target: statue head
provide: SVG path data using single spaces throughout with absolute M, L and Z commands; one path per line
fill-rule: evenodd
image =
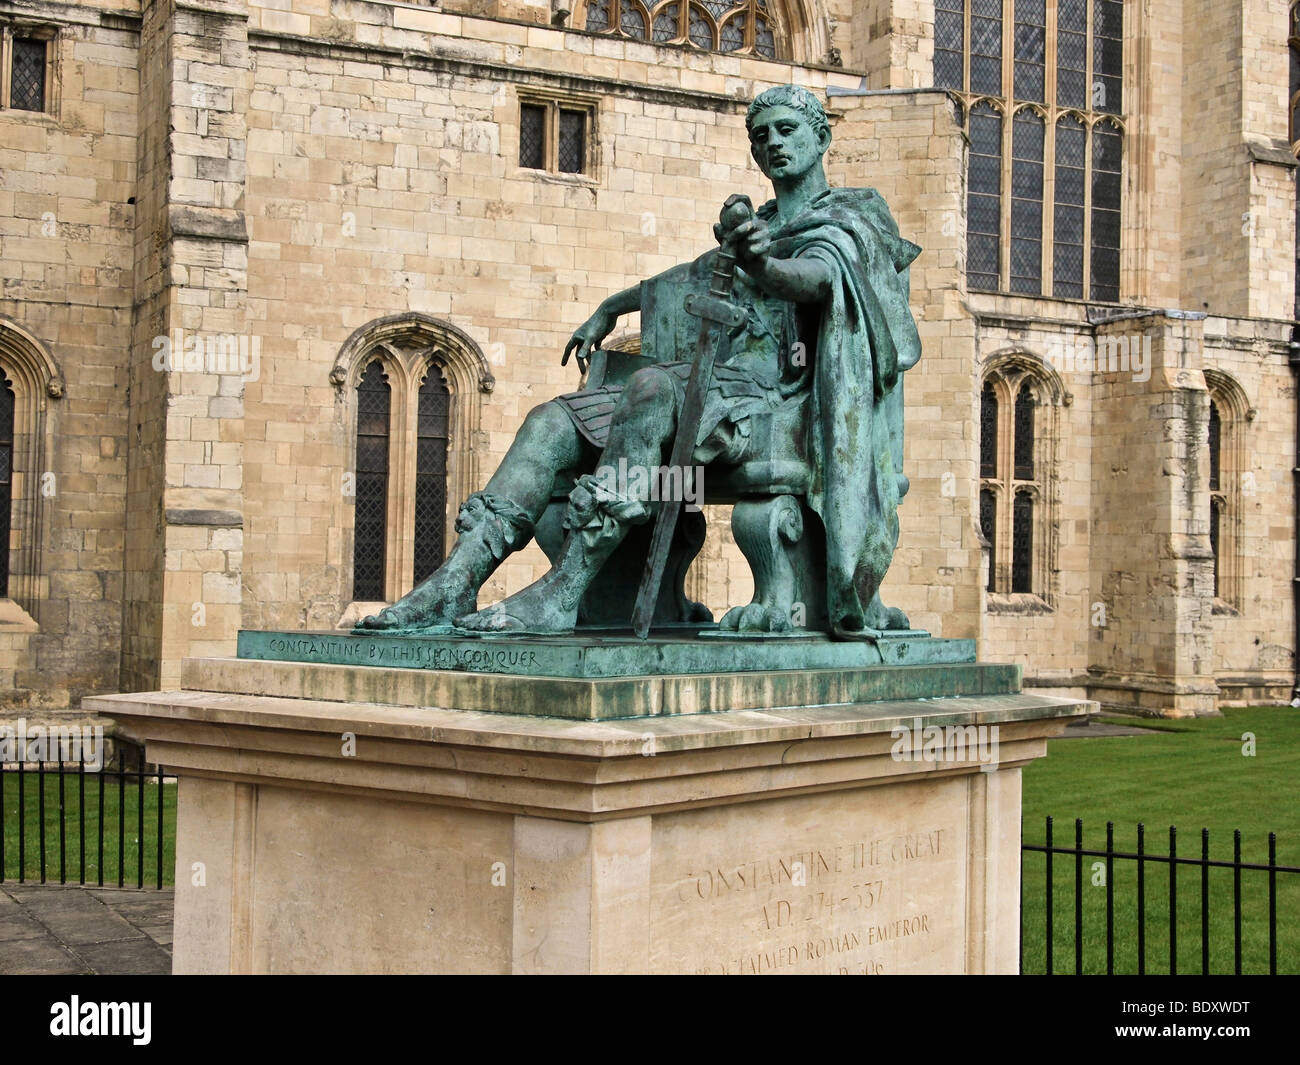
M 822 157 L 830 145 L 831 135 L 826 113 L 814 94 L 800 86 L 788 85 L 766 90 L 755 99 L 748 109 L 746 125 L 751 142 L 751 153 L 765 175 L 777 183 L 798 179 L 820 165 Z
M 755 119 L 763 111 L 780 106 L 787 107 L 800 112 L 817 133 L 824 131 L 829 142 L 830 134 L 829 123 L 823 106 L 812 92 L 802 87 L 793 85 L 784 85 L 765 90 L 753 101 L 747 111 L 746 122 L 747 131 L 752 134 Z

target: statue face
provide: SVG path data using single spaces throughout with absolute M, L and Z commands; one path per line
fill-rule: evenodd
M 829 145 L 829 131 L 824 131 L 819 135 L 798 110 L 785 106 L 764 109 L 755 117 L 750 134 L 752 155 L 766 177 L 774 181 L 796 181 L 817 165 Z

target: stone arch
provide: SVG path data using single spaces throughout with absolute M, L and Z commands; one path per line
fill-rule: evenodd
M 338 391 L 347 438 L 347 470 L 355 469 L 355 390 L 363 369 L 378 356 L 393 390 L 390 417 L 388 526 L 386 558 L 385 599 L 391 601 L 408 591 L 413 581 L 418 392 L 430 366 L 436 366 L 450 390 L 447 484 L 448 514 L 443 543 L 453 543 L 456 507 L 479 486 L 482 443 L 480 436 L 482 397 L 494 389 L 496 380 L 480 347 L 462 329 L 427 315 L 415 312 L 381 318 L 355 330 L 342 346 L 328 376 Z M 350 546 L 353 527 L 350 514 L 340 516 Z M 340 602 L 347 603 L 351 598 L 345 587 Z
M 1014 346 L 995 352 L 984 361 L 977 380 L 976 399 L 977 405 L 987 383 L 992 385 L 998 401 L 998 453 L 996 477 L 980 477 L 979 490 L 995 493 L 997 525 L 991 566 L 999 567 L 998 594 L 1010 592 L 1014 547 L 1013 539 L 1014 503 L 1019 496 L 1026 495 L 1033 501 L 1031 594 L 1048 607 L 1055 605 L 1058 546 L 1057 522 L 1059 482 L 1056 472 L 1059 441 L 1060 408 L 1071 401 L 1058 372 L 1044 356 Z M 1034 399 L 1032 477 L 1024 478 L 1015 475 L 1016 399 L 1027 384 Z
M 14 442 L 12 474 L 9 497 L 11 541 L 17 539 L 16 546 L 0 545 L 0 549 L 8 548 L 8 597 L 34 618 L 44 594 L 41 560 L 47 507 L 43 503 L 40 481 L 47 468 L 48 439 L 50 432 L 47 415 L 50 400 L 57 400 L 65 394 L 65 380 L 59 364 L 46 346 L 16 322 L 0 315 L 0 370 L 11 384 L 14 395 Z
M 1211 403 L 1219 416 L 1219 483 L 1206 480 L 1211 504 L 1206 519 L 1212 527 L 1217 506 L 1220 525 L 1212 541 L 1217 540 L 1215 565 L 1217 579 L 1216 610 L 1230 612 L 1240 609 L 1244 566 L 1244 497 L 1250 480 L 1254 477 L 1246 444 L 1246 428 L 1257 414 L 1241 384 L 1231 375 L 1217 368 L 1207 368 L 1203 371 L 1208 394 L 1206 446 L 1209 447 L 1208 430 Z M 1207 479 L 1212 460 L 1207 455 Z

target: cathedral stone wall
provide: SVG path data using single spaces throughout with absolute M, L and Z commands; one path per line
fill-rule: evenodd
M 1295 667 L 1291 604 L 1295 387 L 1287 362 L 1294 291 L 1295 164 L 1287 145 L 1286 2 L 1126 4 L 1122 308 L 968 291 L 965 274 L 967 141 L 954 100 L 931 88 L 934 0 L 837 0 L 788 6 L 791 63 L 668 48 L 581 32 L 584 6 L 574 3 L 568 30 L 552 24 L 557 7 L 528 0 L 446 0 L 440 5 L 353 0 L 114 0 L 46 5 L 0 0 L 0 19 L 55 27 L 55 96 L 47 115 L 0 111 L 0 354 L 18 398 L 10 598 L 0 602 L 0 680 L 5 708 L 73 705 L 84 692 L 173 685 L 185 655 L 231 653 L 239 627 L 335 628 L 374 605 L 352 602 L 356 377 L 373 345 L 387 345 L 394 409 L 408 411 L 430 350 L 452 390 L 448 530 L 462 496 L 483 486 L 531 407 L 579 384 L 577 368 L 558 364 L 566 340 L 604 297 L 709 248 L 719 204 L 731 193 L 770 194 L 747 150 L 744 108 L 762 88 L 795 80 L 827 99 L 835 139 L 826 165 L 832 184 L 876 187 L 888 201 L 903 235 L 925 249 L 911 269 L 912 305 L 925 348 L 906 378 L 905 468 L 911 483 L 884 598 L 936 635 L 979 637 L 981 658 L 1024 663 L 1028 683 L 1144 713 L 1205 713 L 1218 705 L 1288 698 Z M 1032 381 L 1038 397 L 1033 591 L 988 592 L 988 572 L 1007 558 L 980 533 L 980 388 L 1000 372 Z M 591 122 L 585 174 L 520 168 L 520 105 L 584 108 Z M 708 507 L 710 534 L 687 588 L 718 615 L 753 592 L 748 567 L 730 537 L 727 507 Z M 1063 354 L 1120 342 L 1150 346 L 1146 376 L 1064 365 Z M 535 546 L 510 559 L 483 591 L 485 602 L 519 589 L 546 568 Z M 414 551 L 409 523 L 396 523 L 387 564 L 395 594 Z M 1211 487 L 1206 436 L 1212 402 L 1225 440 L 1218 487 Z M 398 464 L 413 469 L 411 442 L 394 434 Z M 635 345 L 635 315 L 610 340 Z M 1217 576 L 1212 554 L 1212 506 L 1219 510 Z

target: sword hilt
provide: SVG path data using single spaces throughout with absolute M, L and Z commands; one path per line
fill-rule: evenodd
M 724 243 L 717 256 L 712 274 L 709 293 L 716 298 L 725 299 L 732 293 L 737 257 L 731 245 Z M 754 213 L 751 200 L 746 195 L 732 194 L 725 203 L 720 213 L 720 222 L 725 230 L 731 230 L 753 217 Z

